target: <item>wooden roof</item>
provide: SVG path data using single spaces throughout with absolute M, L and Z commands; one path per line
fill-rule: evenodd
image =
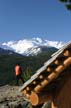
M 32 97 L 35 97 L 38 95 L 35 96 L 35 94 L 41 95 L 40 94 L 43 93 L 42 95 L 45 95 L 43 96 L 42 97 L 46 98 L 44 97 L 46 97 L 46 91 L 48 91 L 47 94 L 49 98 L 51 96 L 49 95 L 53 89 L 54 91 L 57 86 L 57 82 L 58 83 L 58 85 L 61 80 L 58 80 L 62 78 L 61 76 L 63 72 L 64 74 L 65 70 L 67 72 L 66 68 L 67 69 L 69 69 L 71 66 L 71 41 L 70 41 L 67 43 L 61 48 L 59 50 L 53 54 L 52 54 L 50 59 L 44 63 L 44 64 L 41 68 L 37 70 L 33 76 L 26 82 L 24 84 L 19 90 L 20 91 L 22 91 L 25 96 L 30 100 L 33 105 L 34 105 L 38 104 L 36 103 L 32 100 Z M 39 99 L 41 100 L 43 98 Z M 40 97 L 41 97 L 41 96 L 38 96 Z M 45 99 L 43 100 L 45 101 Z

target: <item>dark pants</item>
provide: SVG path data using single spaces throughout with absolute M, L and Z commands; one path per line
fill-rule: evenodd
M 19 85 L 19 80 L 23 81 L 21 82 L 24 83 L 24 80 L 22 76 L 21 75 L 17 75 L 16 78 L 17 83 L 16 81 L 17 85 Z

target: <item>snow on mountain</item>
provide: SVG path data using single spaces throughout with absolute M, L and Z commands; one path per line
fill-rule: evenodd
M 15 51 L 17 53 L 25 55 L 34 54 L 36 55 L 37 53 L 41 52 L 41 50 L 40 46 L 53 47 L 58 48 L 58 49 L 64 45 L 64 43 L 62 42 L 55 41 L 51 41 L 43 39 L 36 37 L 38 38 L 26 39 L 25 39 L 17 41 L 11 41 L 2 43 L 0 46 L 1 47 L 5 49 L 9 49 Z
M 1 48 L 5 50 L 14 50 L 12 48 L 6 45 L 0 44 L 0 48 Z

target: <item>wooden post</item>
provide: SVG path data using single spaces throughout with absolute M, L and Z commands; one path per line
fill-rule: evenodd
M 55 102 L 54 100 L 55 104 L 55 106 L 56 104 L 58 108 L 71 108 L 71 71 L 68 69 L 63 79 L 64 81 L 63 85 L 62 82 L 60 83 L 62 84 L 61 87 L 58 88 L 55 95 L 55 100 L 54 98 Z M 71 70 L 71 67 L 69 67 L 70 68 Z

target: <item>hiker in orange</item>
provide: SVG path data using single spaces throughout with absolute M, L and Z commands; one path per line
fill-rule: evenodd
M 19 63 L 17 63 L 15 67 L 15 71 L 16 79 L 17 83 L 16 81 L 17 85 L 19 85 L 19 81 L 21 78 L 21 80 L 24 84 L 24 80 L 22 76 L 22 71 L 21 67 Z

